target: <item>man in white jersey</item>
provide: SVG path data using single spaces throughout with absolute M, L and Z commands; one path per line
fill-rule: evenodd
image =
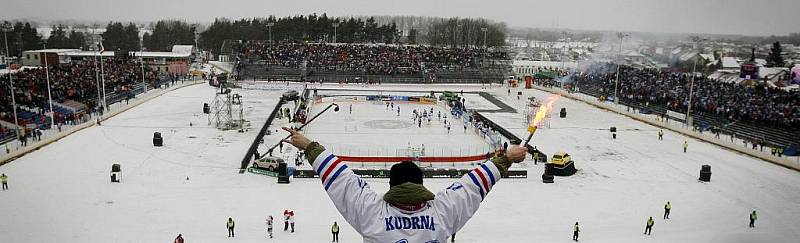
M 295 130 L 283 127 L 283 129 L 291 133 L 291 137 L 285 141 L 304 151 L 316 174 L 320 176 L 324 188 L 336 207 L 349 224 L 362 236 L 365 242 L 414 243 L 445 243 L 447 238 L 462 228 L 478 209 L 482 200 L 512 164 L 523 160 L 527 151 L 525 147 L 511 146 L 505 155 L 496 156 L 464 175 L 461 179 L 435 195 L 423 186 L 422 173 L 421 169 L 411 162 L 403 162 L 393 165 L 390 172 L 390 190 L 382 195 L 371 190 L 368 183 L 352 172 L 342 160 L 328 151 L 317 142 L 313 142 Z

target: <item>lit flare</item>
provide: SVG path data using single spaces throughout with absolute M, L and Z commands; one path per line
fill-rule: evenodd
M 536 113 L 529 126 L 527 130 L 530 133 L 523 145 L 528 144 L 532 138 L 532 137 L 538 128 L 538 126 L 544 118 L 546 118 L 552 109 L 553 103 L 560 98 L 560 95 L 553 95 L 548 97 L 543 105 L 539 106 Z

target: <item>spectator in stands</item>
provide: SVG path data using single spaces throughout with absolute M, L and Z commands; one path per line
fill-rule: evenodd
M 695 114 L 702 115 L 713 115 L 734 122 L 739 121 L 771 126 L 792 127 L 800 127 L 800 93 L 787 91 L 771 87 L 755 87 L 718 81 L 702 77 L 695 77 L 692 101 L 692 109 Z M 622 66 L 620 70 L 619 97 L 621 101 L 629 103 L 646 103 L 661 105 L 670 110 L 685 110 L 688 105 L 687 99 L 692 78 L 691 74 L 657 70 L 653 69 L 645 69 Z M 599 63 L 588 67 L 588 71 L 572 75 L 572 79 L 578 82 L 584 91 L 595 92 L 605 95 L 613 95 L 616 78 L 615 65 L 608 63 Z
M 101 115 L 103 111 L 101 107 L 97 102 L 97 77 L 94 59 L 88 59 L 72 63 L 55 64 L 49 65 L 50 85 L 52 100 L 60 103 L 70 99 L 85 104 L 89 107 L 98 107 Z M 20 125 L 32 124 L 45 125 L 50 121 L 44 115 L 49 109 L 49 103 L 45 69 L 25 69 L 13 74 L 15 86 L 15 94 Z M 142 80 L 142 73 L 135 59 L 115 58 L 103 59 L 105 86 L 107 95 L 124 89 L 128 90 L 135 84 L 140 84 Z M 0 89 L 0 119 L 14 123 L 14 117 L 12 103 L 10 97 L 11 90 L 9 86 L 3 85 Z M 80 116 L 75 114 L 64 114 L 57 109 L 53 109 L 56 111 L 55 120 L 56 124 L 64 123 L 69 124 L 75 124 L 80 120 Z M 158 77 L 158 73 L 146 67 L 144 74 L 149 83 L 154 82 Z M 8 76 L 3 74 L 0 78 L 1 83 L 7 82 Z M 40 138 L 35 133 L 31 138 Z

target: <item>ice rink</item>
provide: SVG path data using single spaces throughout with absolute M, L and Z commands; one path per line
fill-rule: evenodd
M 409 148 L 424 148 L 425 152 L 422 156 L 433 156 L 440 157 L 481 155 L 491 151 L 489 143 L 479 136 L 471 125 L 465 130 L 465 123 L 460 119 L 456 119 L 450 114 L 449 109 L 441 105 L 427 105 L 414 102 L 393 102 L 395 106 L 387 106 L 379 101 L 347 101 L 338 103 L 342 109 L 337 113 L 331 112 L 322 116 L 305 128 L 306 135 L 314 138 L 338 154 L 353 156 L 410 156 Z M 434 113 L 430 120 L 426 118 L 415 121 L 412 116 L 412 110 L 429 113 L 432 108 Z M 315 105 L 311 113 L 314 114 L 325 108 L 331 102 L 324 102 Z M 450 125 L 450 131 L 446 128 L 445 121 Z M 396 112 L 399 106 L 400 113 Z
M 330 225 L 336 220 L 341 226 L 341 242 L 361 242 L 361 238 L 344 221 L 328 198 L 317 179 L 293 179 L 291 184 L 277 184 L 274 177 L 237 172 L 241 160 L 283 90 L 233 90 L 243 95 L 244 116 L 253 126 L 247 132 L 223 131 L 207 126 L 207 117 L 202 114 L 202 103 L 212 101 L 215 88 L 200 84 L 176 90 L 154 99 L 108 120 L 101 125 L 85 129 L 0 167 L 0 172 L 8 174 L 10 190 L 0 192 L 0 236 L 3 242 L 171 242 L 179 232 L 190 242 L 330 242 Z M 546 154 L 565 151 L 572 155 L 579 170 L 575 176 L 557 179 L 553 185 L 540 183 L 543 166 L 525 162 L 514 167 L 529 170 L 529 179 L 503 179 L 488 195 L 475 215 L 458 234 L 458 242 L 571 242 L 573 223 L 580 221 L 582 242 L 795 242 L 800 236 L 796 226 L 800 215 L 800 176 L 797 172 L 667 131 L 663 142 L 657 139 L 658 128 L 566 98 L 560 98 L 554 109 L 567 108 L 567 118 L 551 117 L 548 128 L 542 127 L 531 142 Z M 353 103 L 353 114 L 349 114 L 349 104 L 342 104 L 339 113 L 325 114 L 306 131 L 309 137 L 342 152 L 349 147 L 383 148 L 401 147 L 416 142 L 432 148 L 446 145 L 448 149 L 487 145 L 478 136 L 465 134 L 459 122 L 455 122 L 449 135 L 441 124 L 409 126 L 411 105 L 401 104 L 401 117 L 372 103 Z M 451 86 L 385 85 L 368 87 L 327 84 L 321 87 L 396 90 L 417 90 L 423 95 L 431 89 L 442 90 L 487 91 L 521 112 L 528 95 L 543 99 L 551 94 L 526 89 L 519 100 L 505 88 L 483 89 L 479 86 Z M 526 135 L 524 115 L 520 113 L 486 113 L 488 117 L 521 136 Z M 295 210 L 297 232 L 282 232 L 281 215 L 284 209 Z M 424 185 L 434 192 L 445 189 L 454 179 L 427 179 Z M 109 172 L 112 163 L 121 163 L 123 172 L 122 183 L 109 183 Z M 276 238 L 267 240 L 264 220 L 269 214 L 276 218 Z M 711 183 L 699 183 L 697 177 L 702 164 L 712 165 Z M 372 189 L 382 193 L 388 190 L 388 179 L 366 179 Z M 225 225 L 228 216 L 236 221 L 236 239 L 228 239 Z M 467 106 L 494 106 L 471 93 L 467 98 Z M 165 147 L 153 147 L 151 138 L 155 130 L 164 133 Z M 286 135 L 283 131 L 266 136 L 262 151 Z M 757 209 L 759 218 L 754 229 L 748 228 L 748 213 Z M 642 235 L 648 216 L 656 220 L 651 236 Z M 662 220 L 663 207 L 667 200 L 672 202 L 671 220 Z M 609 126 L 620 128 L 618 140 L 610 139 Z M 288 122 L 283 119 L 275 121 L 272 132 Z M 683 141 L 690 143 L 686 154 L 682 150 Z M 393 121 L 384 123 L 364 125 L 375 121 Z

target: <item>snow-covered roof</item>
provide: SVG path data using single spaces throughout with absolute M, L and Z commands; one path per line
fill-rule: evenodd
M 658 47 L 660 48 L 656 48 L 655 51 L 656 54 L 664 54 L 664 48 Z
M 702 54 L 699 54 L 702 58 L 711 62 L 712 62 L 716 61 L 713 54 L 706 54 L 700 53 Z
M 744 79 L 740 77 L 739 72 L 738 70 L 718 70 L 708 76 L 709 79 L 715 80 L 720 82 L 729 83 L 735 83 L 737 84 L 743 81 Z
M 172 48 L 172 53 L 191 54 L 194 47 L 193 45 L 174 45 Z
M 698 52 L 694 51 L 692 51 L 681 55 L 679 58 L 682 61 L 688 61 L 697 56 Z
M 738 58 L 734 57 L 722 57 L 722 64 L 723 68 L 739 68 L 740 66 L 738 60 Z
M 759 76 L 771 79 L 775 79 L 776 77 L 775 76 L 780 74 L 783 73 L 788 73 L 789 69 L 788 68 L 780 67 L 761 67 L 759 70 Z
M 671 52 L 671 54 L 675 55 L 679 54 L 682 50 L 683 49 L 679 47 L 674 49 Z
M 623 55 L 627 57 L 642 57 L 645 55 L 643 55 L 638 52 L 634 50 L 625 50 L 624 52 L 623 50 Z

